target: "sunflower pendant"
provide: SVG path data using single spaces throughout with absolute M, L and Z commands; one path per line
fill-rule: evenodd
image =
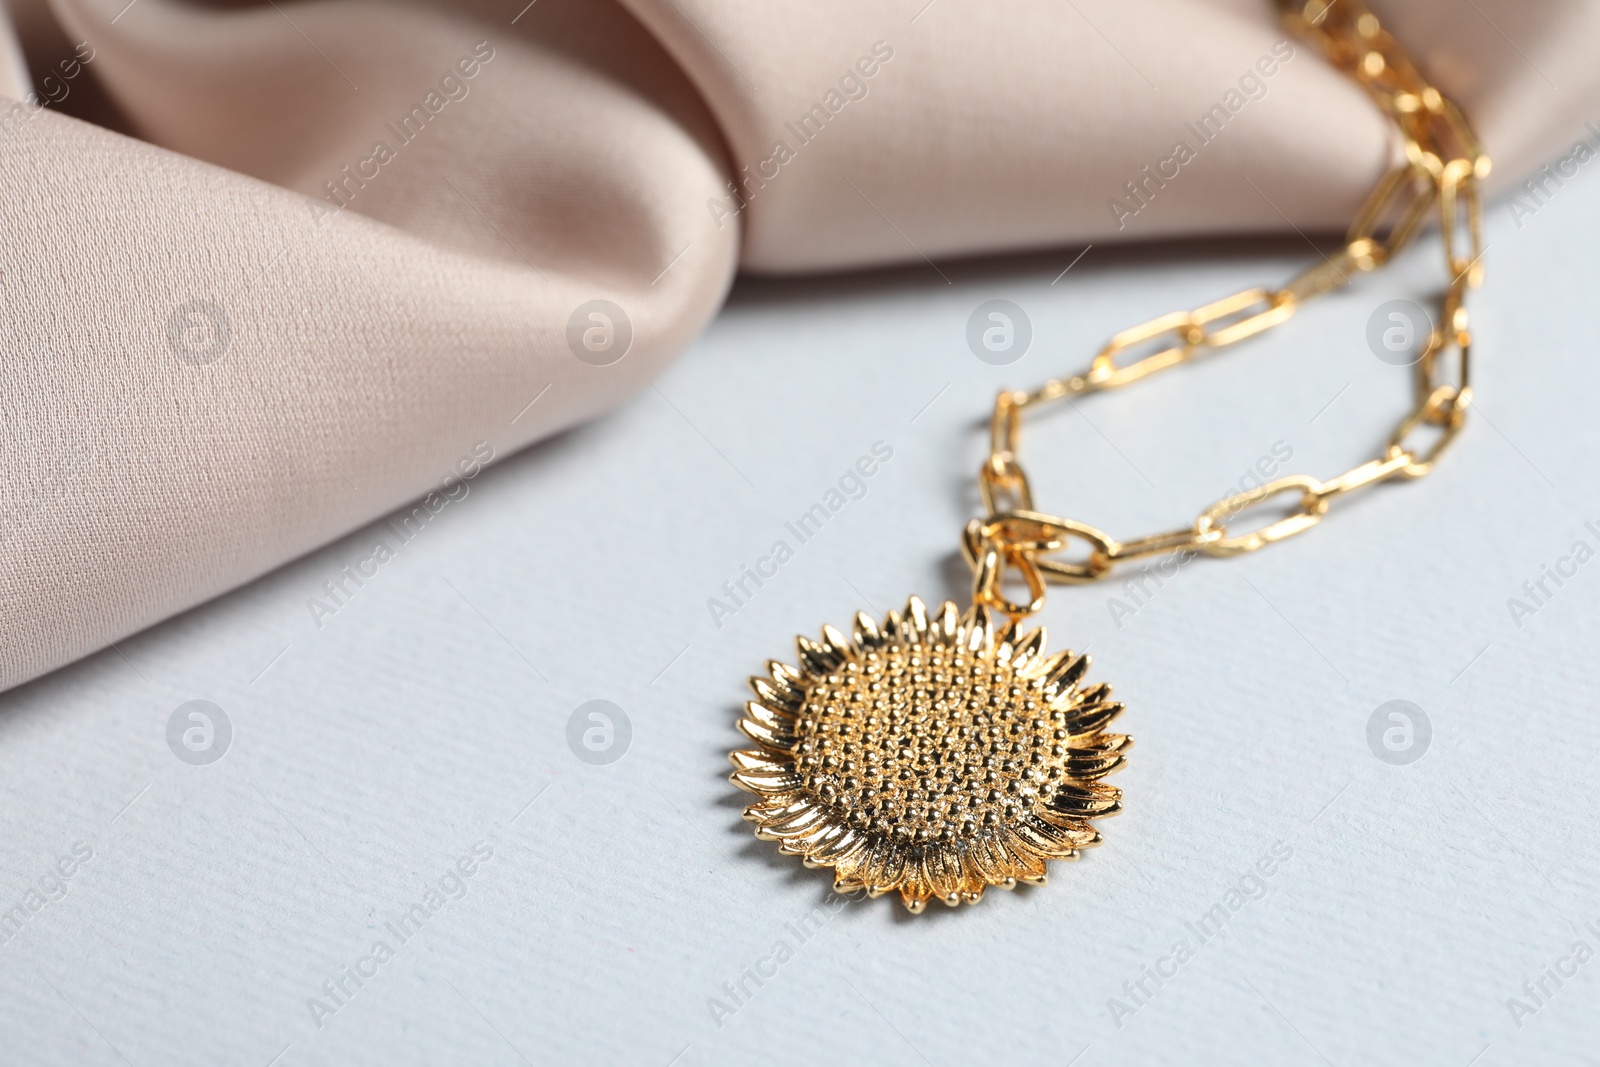
M 952 906 L 980 901 L 987 886 L 1044 885 L 1047 860 L 1069 860 L 1102 840 L 1088 820 L 1120 811 L 1120 791 L 1100 780 L 1121 767 L 1133 738 L 1103 730 L 1124 708 L 1111 700 L 1108 684 L 1078 687 L 1090 664 L 1089 656 L 1068 651 L 1046 656 L 1043 627 L 1019 636 L 1015 624 L 979 605 L 963 614 L 948 600 L 931 616 L 921 599 L 911 597 L 903 614 L 891 610 L 881 624 L 859 612 L 850 638 L 825 625 L 820 643 L 798 636 L 799 669 L 771 660 L 768 675 L 750 680 L 756 696 L 738 725 L 759 747 L 731 752 L 732 783 L 760 798 L 743 812 L 757 834 L 812 867 L 834 867 L 836 892 L 898 893 L 909 912 L 920 913 L 931 898 Z

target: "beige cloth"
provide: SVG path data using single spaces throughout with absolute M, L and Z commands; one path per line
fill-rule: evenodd
M 249 580 L 436 487 L 483 440 L 500 456 L 615 405 L 644 386 L 713 316 L 736 270 L 815 271 L 1112 239 L 1343 227 L 1386 159 L 1386 129 L 1361 94 L 1299 44 L 1286 56 L 1267 0 L 765 0 L 757 5 L 690 0 L 516 0 L 199 2 L 188 0 L 11 0 L 41 108 L 9 105 L 0 126 L 0 688 L 11 687 Z M 1504 182 L 1568 145 L 1600 111 L 1597 4 L 1394 2 L 1393 27 L 1475 118 Z M 622 308 L 633 337 L 624 357 L 604 367 L 607 322 L 573 312 L 599 298 Z M 29 91 L 9 34 L 0 33 L 0 93 Z M 1227 126 L 1205 145 L 1187 128 L 1221 103 Z M 1127 181 L 1154 193 L 1135 214 Z M 1173 161 L 1179 138 L 1196 147 L 1192 160 Z

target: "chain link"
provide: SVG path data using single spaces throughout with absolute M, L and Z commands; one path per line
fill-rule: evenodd
M 962 549 L 974 572 L 974 601 L 1014 617 L 1034 613 L 1043 606 L 1046 581 L 1076 584 L 1100 581 L 1122 562 L 1183 551 L 1225 557 L 1249 553 L 1317 526 L 1335 499 L 1390 480 L 1425 477 L 1462 429 L 1471 402 L 1470 349 L 1466 294 L 1483 282 L 1481 185 L 1492 165 L 1459 108 L 1424 79 L 1404 51 L 1360 0 L 1278 0 L 1288 26 L 1363 87 L 1399 132 L 1402 160 L 1378 182 L 1349 228 L 1343 248 L 1276 289 L 1251 288 L 1199 308 L 1168 313 L 1114 335 L 1082 374 L 1051 380 L 1032 392 L 1004 391 L 997 398 L 990 428 L 990 452 L 978 476 L 987 517 L 967 524 Z M 1434 210 L 1441 230 L 1449 284 L 1441 300 L 1438 320 L 1416 364 L 1414 407 L 1395 427 L 1382 454 L 1327 481 L 1296 474 L 1217 500 L 1185 528 L 1121 543 L 1088 524 L 1035 511 L 1029 481 L 1017 457 L 1022 415 L 1029 407 L 1126 385 L 1281 325 L 1305 302 L 1347 284 L 1353 276 L 1383 267 L 1412 242 Z M 1240 513 L 1286 496 L 1294 509 L 1259 529 L 1235 534 L 1228 523 Z M 1009 572 L 1015 572 L 1027 590 L 1027 602 L 1011 602 L 1002 590 Z M 1071 561 L 1054 557 L 1074 541 L 1087 546 L 1087 558 Z M 1412 440 L 1432 434 L 1431 444 Z

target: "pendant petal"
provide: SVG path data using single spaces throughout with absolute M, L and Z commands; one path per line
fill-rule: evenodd
M 776 660 L 768 660 L 767 666 L 774 683 L 780 689 L 803 701 L 806 690 L 805 681 L 801 672 L 794 667 Z
M 1134 741 L 1133 736 L 1121 734 L 1094 734 L 1075 742 L 1068 752 L 1069 756 L 1089 755 L 1104 756 L 1119 752 L 1125 752 L 1133 747 Z
M 1091 781 L 1100 779 L 1120 769 L 1126 762 L 1126 758 L 1119 754 L 1104 756 L 1097 754 L 1076 754 L 1075 750 L 1069 750 L 1069 757 L 1064 766 L 1064 772 L 1073 778 L 1083 781 Z
M 819 848 L 812 858 L 825 865 L 842 865 L 865 848 L 866 840 L 862 834 L 852 829 L 845 829 L 843 833 L 824 847 Z
M 992 643 L 998 661 L 1009 662 L 1014 653 L 1017 627 L 1016 621 L 1004 616 L 997 619 L 991 614 L 993 629 Z
M 1072 737 L 1097 733 L 1124 711 L 1126 706 L 1119 702 L 1101 702 L 1078 706 L 1067 713 L 1062 725 Z
M 963 893 L 967 903 L 976 903 L 991 880 L 985 873 L 973 852 L 970 841 L 963 843 L 959 851 L 959 859 L 963 875 L 964 886 Z
M 958 903 L 960 894 L 967 886 L 959 854 L 952 846 L 936 845 L 929 848 L 925 854 L 925 863 L 930 879 L 930 885 L 933 896 L 952 906 Z
M 816 828 L 827 816 L 826 810 L 809 803 L 793 813 L 779 817 L 768 819 L 757 832 L 759 836 L 764 836 L 768 839 L 776 839 L 802 837 Z
M 853 633 L 856 644 L 864 651 L 875 649 L 884 643 L 884 638 L 875 621 L 869 616 L 863 612 L 858 611 L 855 617 L 853 627 Z
M 1093 818 L 1111 815 L 1121 810 L 1120 791 L 1114 787 L 1086 783 L 1079 785 L 1062 785 L 1056 795 L 1047 802 L 1047 806 L 1066 815 L 1082 818 Z
M 908 909 L 914 913 L 919 913 L 932 894 L 931 878 L 926 868 L 922 854 L 907 857 L 904 874 L 902 874 L 899 887 L 903 902 Z
M 847 637 L 831 625 L 824 625 L 821 631 L 824 646 L 834 657 L 839 665 L 853 658 L 856 650 Z
M 1053 832 L 1075 848 L 1080 849 L 1094 847 L 1102 841 L 1101 835 L 1087 822 L 1063 814 L 1045 806 L 1041 806 L 1034 814 L 1036 819 L 1052 828 Z
M 1111 686 L 1107 683 L 1098 683 L 1085 689 L 1062 696 L 1055 701 L 1056 706 L 1063 709 L 1082 704 L 1100 703 L 1109 700 L 1111 693 Z
M 1037 658 L 1044 648 L 1047 637 L 1045 627 L 1039 627 L 1017 639 L 1011 662 L 1014 669 L 1020 672 L 1025 672 L 1031 663 Z
M 776 730 L 749 717 L 739 720 L 738 726 L 743 733 L 758 743 L 785 752 L 792 750 L 797 741 L 795 735 L 789 732 Z
M 1003 844 L 1012 861 L 1018 880 L 1030 884 L 1041 885 L 1046 875 L 1046 866 L 1044 860 L 1021 840 L 1014 831 L 1008 829 L 1004 831 Z
M 761 750 L 736 750 L 729 754 L 730 763 L 738 770 L 759 773 L 790 773 L 794 771 L 793 761 L 789 757 Z
M 757 771 L 748 772 L 736 772 L 730 776 L 730 781 L 736 786 L 749 792 L 770 796 L 780 796 L 799 792 L 804 784 L 802 777 L 790 771 L 773 772 Z
M 969 842 L 967 850 L 968 859 L 986 882 L 999 885 L 1015 876 L 1015 871 L 1008 857 L 1003 849 L 996 849 L 992 840 L 987 837 L 978 837 Z
M 899 612 L 891 609 L 886 615 L 881 630 L 886 644 L 907 643 L 911 640 L 907 635 L 907 625 Z
M 922 644 L 929 631 L 929 621 L 926 606 L 920 598 L 913 596 L 908 599 L 904 614 L 905 636 L 911 644 Z
M 864 880 L 868 881 L 870 886 L 886 891 L 894 889 L 900 882 L 905 871 L 907 859 L 903 851 L 884 838 L 875 846 L 872 872 L 863 871 Z
M 1038 669 L 1043 678 L 1043 688 L 1047 698 L 1052 698 L 1073 688 L 1086 672 L 1091 664 L 1091 658 L 1086 654 L 1078 654 L 1069 650 L 1051 657 Z
M 842 827 L 837 826 L 825 811 L 821 820 L 800 834 L 784 837 L 779 844 L 779 851 L 794 855 L 808 856 L 817 846 L 820 841 L 830 839 L 832 835 L 842 831 Z
M 753 701 L 745 705 L 745 717 L 775 731 L 794 733 L 796 726 L 794 717 Z
M 813 805 L 810 800 L 802 798 L 791 800 L 776 800 L 759 802 L 744 808 L 743 816 L 746 820 L 762 824 L 797 813 Z
M 760 702 L 774 711 L 791 717 L 799 711 L 803 704 L 804 693 L 786 686 L 776 685 L 764 678 L 756 676 L 749 679 L 750 686 Z
M 841 664 L 842 658 L 823 646 L 803 636 L 797 636 L 796 643 L 802 668 L 814 679 L 825 678 Z
M 1045 859 L 1067 859 L 1076 858 L 1079 846 L 1073 835 L 1054 826 L 1043 820 L 1025 815 L 1012 829 L 1014 834 L 1028 847 Z
M 992 616 L 984 605 L 974 605 L 960 620 L 960 644 L 967 652 L 978 654 L 993 647 L 995 636 Z
M 829 820 L 826 825 L 803 838 L 803 846 L 805 853 L 804 865 L 814 868 L 827 865 L 817 859 L 818 854 L 828 849 L 850 832 L 847 827 Z

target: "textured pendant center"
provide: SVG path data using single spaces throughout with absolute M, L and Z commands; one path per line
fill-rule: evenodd
M 1030 809 L 1044 787 L 1062 778 L 1067 736 L 1060 712 L 1051 715 L 1032 685 L 994 658 L 953 649 L 893 646 L 872 651 L 821 679 L 811 689 L 797 717 L 797 766 L 808 788 L 830 805 L 849 825 L 910 843 L 948 842 L 998 828 Z

